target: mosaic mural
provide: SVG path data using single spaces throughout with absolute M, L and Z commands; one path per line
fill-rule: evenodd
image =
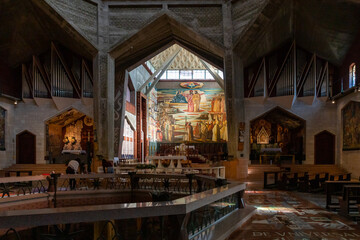
M 156 139 L 157 142 L 226 142 L 228 138 L 225 102 L 225 98 L 223 90 L 219 88 L 209 89 L 202 88 L 194 89 L 189 89 L 179 88 L 177 89 L 158 89 L 156 93 L 156 103 L 152 101 L 150 117 L 153 121 L 153 128 L 151 139 Z
M 352 101 L 344 107 L 342 111 L 343 127 L 343 150 L 359 150 L 360 148 L 360 127 L 358 123 L 360 122 L 360 102 L 354 102 Z
M 5 122 L 6 110 L 0 107 L 0 151 L 4 151 L 5 149 Z

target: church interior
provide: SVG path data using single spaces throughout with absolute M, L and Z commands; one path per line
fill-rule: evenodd
M 129 240 L 167 240 L 314 239 L 345 240 L 360 239 L 360 140 L 360 3 L 356 0 L 215 0 L 208 1 L 162 0 L 120 1 L 116 0 L 1 0 L 0 8 L 0 239 Z

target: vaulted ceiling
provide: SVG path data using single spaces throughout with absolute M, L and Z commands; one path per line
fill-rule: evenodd
M 66 47 L 88 59 L 92 59 L 92 55 L 96 53 L 96 48 L 89 43 L 79 34 L 59 15 L 49 6 L 44 1 L 32 0 L 2 0 L 0 3 L 0 20 L 1 24 L 0 31 L 0 60 L 9 66 L 14 67 L 21 63 L 30 59 L 32 55 L 37 55 L 42 53 L 49 49 L 51 41 L 59 42 Z
M 268 3 L 251 26 L 239 39 L 235 44 L 235 49 L 243 58 L 246 65 L 250 64 L 259 58 L 278 48 L 283 44 L 294 39 L 298 45 L 337 65 L 341 64 L 360 29 L 360 1 L 354 0 L 269 0 Z
M 188 70 L 195 69 L 207 69 L 201 61 L 200 58 L 184 48 L 180 47 L 180 49 L 181 49 L 167 69 L 173 69 L 180 70 L 184 69 Z M 150 59 L 151 64 L 153 65 L 155 69 L 160 69 L 163 64 L 175 50 L 174 49 L 179 45 L 175 44 L 173 45 L 157 55 Z
M 248 10 L 244 9 L 242 15 L 247 18 L 239 23 L 242 29 L 239 38 L 234 40 L 235 49 L 243 59 L 245 64 L 249 64 L 268 53 L 274 50 L 287 41 L 294 39 L 302 47 L 317 54 L 335 64 L 340 64 L 353 42 L 360 28 L 360 0 L 240 0 L 234 1 L 234 3 L 250 2 L 244 5 Z M 37 55 L 45 51 L 49 46 L 50 41 L 56 40 L 69 49 L 90 59 L 96 53 L 96 49 L 66 21 L 44 1 L 34 0 L 1 0 L 0 5 L 0 60 L 13 67 L 29 59 L 33 54 Z M 153 44 L 169 44 L 164 48 L 157 47 L 159 53 L 175 41 L 179 40 L 200 55 L 205 56 L 213 60 L 214 65 L 222 65 L 219 57 L 223 55 L 220 50 L 213 47 L 205 49 L 212 44 L 199 38 L 189 29 L 163 15 L 144 31 L 130 39 L 120 46 L 125 52 L 120 52 L 125 55 L 124 59 L 136 58 L 138 53 L 135 38 L 143 48 L 144 42 L 149 43 L 147 47 L 149 51 L 145 54 L 155 56 Z M 212 56 L 209 52 L 215 52 L 216 56 Z M 201 44 L 203 49 L 198 50 Z M 261 8 L 260 14 L 257 8 Z
M 210 63 L 218 68 L 222 68 L 223 64 L 223 60 L 222 58 L 224 54 L 223 48 L 204 37 L 198 34 L 192 29 L 184 25 L 165 14 L 163 14 L 127 40 L 114 47 L 110 52 L 112 56 L 116 59 L 116 65 L 119 66 L 132 69 L 155 56 L 169 47 L 176 43 L 189 50 L 196 55 L 200 56 L 205 59 Z

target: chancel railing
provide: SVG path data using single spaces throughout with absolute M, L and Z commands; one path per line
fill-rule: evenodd
M 45 176 L 28 176 L 24 177 L 16 177 L 0 178 L 0 190 L 1 198 L 21 196 L 39 193 L 44 193 L 48 191 L 48 181 L 47 181 Z
M 205 176 L 190 174 L 185 175 L 177 174 L 139 174 L 132 172 L 128 174 L 81 174 L 67 175 L 53 174 L 49 176 L 12 177 L 0 179 L 0 183 L 18 190 L 24 188 L 18 183 L 26 183 L 29 188 L 38 190 L 25 192 L 25 195 L 36 193 L 48 193 L 50 201 L 56 201 L 56 193 L 66 192 L 68 200 L 74 194 L 78 200 L 79 193 L 88 191 L 91 195 L 97 192 L 113 192 L 118 195 L 124 190 L 128 193 L 149 192 L 153 201 L 149 202 L 143 202 L 133 201 L 126 203 L 102 205 L 82 205 L 75 207 L 63 207 L 55 209 L 53 205 L 41 209 L 41 211 L 35 209 L 7 211 L 0 211 L 0 228 L 4 233 L 8 228 L 20 229 L 27 228 L 31 232 L 31 227 L 36 227 L 38 233 L 42 226 L 67 226 L 68 233 L 71 225 L 71 230 L 85 237 L 91 236 L 95 239 L 101 239 L 105 237 L 114 236 L 108 239 L 144 239 L 152 234 L 161 235 L 163 239 L 205 239 L 213 239 L 214 231 L 218 233 L 228 233 L 230 229 L 236 228 L 241 221 L 239 213 L 245 207 L 242 200 L 246 184 L 237 182 L 229 183 L 225 180 Z M 10 194 L 0 200 L 0 208 L 2 201 L 16 200 L 18 195 Z M 129 237 L 123 230 L 127 228 L 134 228 L 133 237 Z M 76 228 L 80 226 L 87 226 L 93 233 Z M 170 198 L 171 194 L 180 193 L 181 198 Z M 105 231 L 105 225 L 111 226 L 112 231 Z M 75 179 L 75 189 L 70 191 Z M 133 224 L 131 219 L 137 219 L 137 224 Z M 107 223 L 100 223 L 106 219 Z M 46 231 L 43 235 L 50 235 Z M 39 183 L 41 187 L 34 186 Z M 87 198 L 92 196 L 87 194 Z
M 135 172 L 130 172 L 126 174 L 71 174 L 48 176 L 34 176 L 18 177 L 0 178 L 0 191 L 2 198 L 19 196 L 40 193 L 54 192 L 56 187 L 56 192 L 61 192 L 73 190 L 85 191 L 88 190 L 139 190 L 164 191 L 168 191 L 176 193 L 189 194 L 200 192 L 214 188 L 225 183 L 226 179 L 219 179 L 207 176 L 191 174 L 138 174 Z

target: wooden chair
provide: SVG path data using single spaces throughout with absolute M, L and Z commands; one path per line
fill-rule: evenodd
M 359 210 L 358 205 L 360 202 L 360 185 L 344 185 L 343 189 L 343 193 L 341 197 L 339 197 L 339 204 L 340 208 L 339 210 L 339 214 L 346 217 L 356 219 L 360 218 Z

